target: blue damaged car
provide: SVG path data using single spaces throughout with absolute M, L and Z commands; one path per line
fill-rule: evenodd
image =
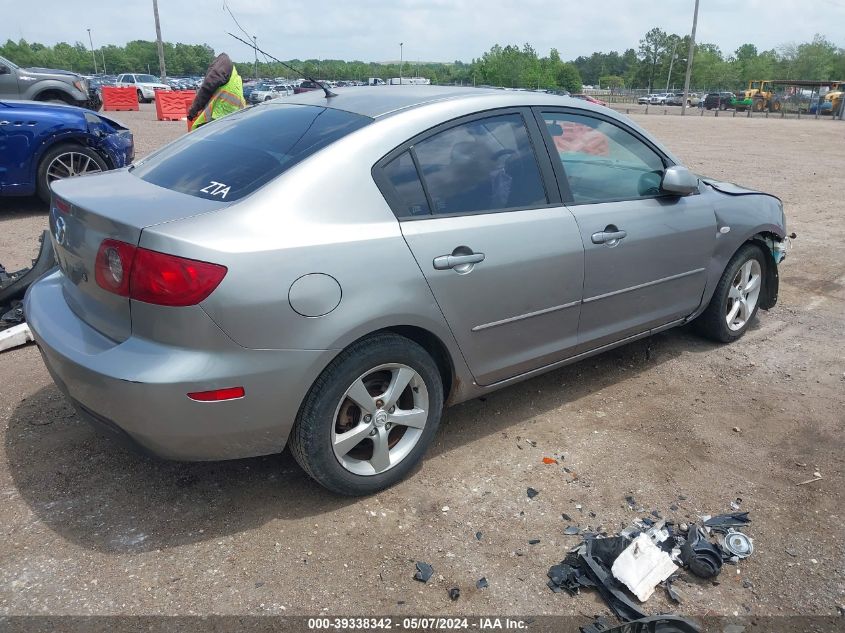
M 0 101 L 0 196 L 25 196 L 37 193 L 45 202 L 49 202 L 51 183 L 55 180 L 119 168 L 129 165 L 134 157 L 134 143 L 131 131 L 124 126 L 100 114 L 79 107 L 31 101 Z

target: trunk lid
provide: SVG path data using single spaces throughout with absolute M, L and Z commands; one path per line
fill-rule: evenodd
M 219 209 L 228 205 L 217 201 L 204 199 L 173 191 L 148 183 L 122 170 L 99 175 L 71 178 L 54 182 L 49 222 L 51 237 L 59 266 L 64 274 L 64 295 L 69 306 L 78 317 L 97 331 L 117 342 L 125 341 L 131 334 L 130 299 L 108 292 L 97 284 L 95 277 L 95 263 L 100 246 L 105 239 L 111 238 L 137 246 L 142 232 L 147 227 Z

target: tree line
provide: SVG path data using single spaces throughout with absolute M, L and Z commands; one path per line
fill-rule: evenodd
M 642 37 L 638 47 L 622 51 L 598 52 L 564 62 L 555 48 L 543 57 L 530 45 L 497 45 L 469 63 L 458 61 L 452 63 L 404 62 L 402 70 L 403 76 L 423 76 L 438 84 L 487 85 L 520 88 L 563 89 L 573 92 L 580 91 L 583 84 L 613 89 L 640 88 L 655 91 L 683 87 L 690 38 L 653 28 Z M 724 53 L 716 44 L 696 44 L 690 86 L 706 90 L 736 90 L 754 79 L 845 80 L 845 50 L 821 35 L 816 35 L 811 42 L 784 45 L 775 49 L 759 51 L 753 43 L 744 44 L 731 53 Z M 113 74 L 125 72 L 158 72 L 158 57 L 155 41 L 135 40 L 121 46 L 110 45 L 95 49 L 94 55 L 82 42 L 49 45 L 8 40 L 0 48 L 0 55 L 23 67 L 41 67 L 71 70 L 84 74 L 94 73 L 95 59 L 97 71 Z M 365 80 L 369 77 L 399 77 L 399 63 L 385 63 L 323 59 L 293 60 L 288 63 L 301 70 L 303 76 L 340 80 Z M 216 53 L 209 45 L 164 43 L 164 52 L 168 76 L 203 75 Z M 258 77 L 289 77 L 292 73 L 280 64 L 260 59 L 257 65 Z M 239 73 L 246 78 L 255 76 L 255 62 L 247 59 L 237 62 Z

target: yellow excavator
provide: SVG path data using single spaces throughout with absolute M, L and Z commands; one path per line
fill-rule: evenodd
M 782 108 L 782 102 L 779 94 L 775 93 L 774 86 L 777 84 L 784 85 L 790 82 L 780 82 L 769 80 L 752 80 L 745 91 L 744 96 L 746 101 L 754 112 L 762 112 L 768 110 L 771 112 L 780 112 Z
M 842 101 L 845 96 L 845 82 L 831 82 L 830 91 L 824 95 L 820 111 L 821 114 L 830 114 L 835 115 L 839 114 Z M 830 106 L 825 106 L 828 102 Z

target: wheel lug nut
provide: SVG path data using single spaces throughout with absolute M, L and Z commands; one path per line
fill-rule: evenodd
M 385 428 L 386 430 L 390 430 L 392 427 L 392 423 L 388 422 L 387 424 L 386 422 Z
M 389 409 L 389 413 L 394 413 L 396 408 L 395 406 L 394 406 Z
M 376 406 L 379 408 L 381 408 L 384 404 L 383 400 L 377 400 L 376 402 Z
M 368 423 L 371 422 L 372 418 L 372 416 L 368 414 L 364 416 L 364 422 Z
M 371 436 L 375 436 L 377 433 L 377 431 L 374 427 L 369 434 Z

